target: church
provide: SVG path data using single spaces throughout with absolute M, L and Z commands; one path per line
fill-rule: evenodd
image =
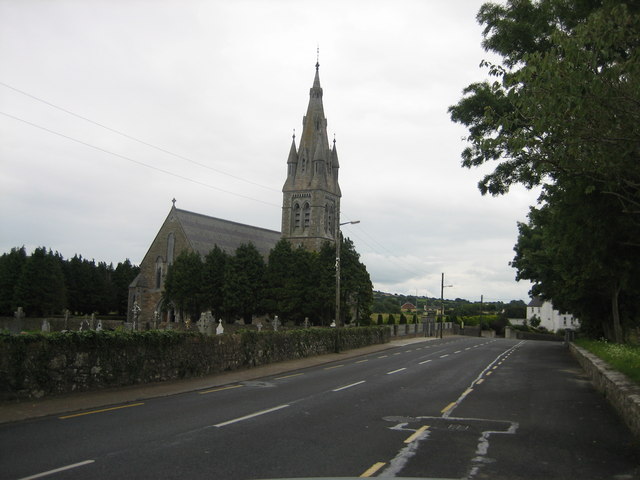
M 287 160 L 287 172 L 283 192 L 281 232 L 243 224 L 176 208 L 175 200 L 165 220 L 152 242 L 140 265 L 140 272 L 129 287 L 128 310 L 127 322 L 136 322 L 137 329 L 177 320 L 173 311 L 162 311 L 161 304 L 166 274 L 174 259 L 183 251 L 197 252 L 203 257 L 216 246 L 232 255 L 241 244 L 253 244 L 266 260 L 270 251 L 281 238 L 286 238 L 296 247 L 317 251 L 325 241 L 334 242 L 339 229 L 341 192 L 338 182 L 339 163 L 334 139 L 331 146 L 327 134 L 327 123 L 323 106 L 323 91 L 320 85 L 319 72 L 319 63 L 316 63 L 314 81 L 310 90 L 308 107 L 303 119 L 303 128 L 298 147 L 294 135 Z

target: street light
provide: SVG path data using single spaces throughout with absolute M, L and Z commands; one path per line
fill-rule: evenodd
M 340 249 L 341 243 L 340 226 L 350 224 L 357 224 L 361 221 L 357 220 L 355 221 L 351 221 L 338 224 L 335 243 L 336 243 L 336 316 L 335 323 L 336 327 L 341 327 L 340 314 Z
M 441 276 L 441 312 L 440 333 L 440 338 L 444 337 L 443 336 L 443 331 L 444 311 L 443 294 L 444 288 L 453 287 L 453 285 L 444 285 L 444 273 L 442 273 Z

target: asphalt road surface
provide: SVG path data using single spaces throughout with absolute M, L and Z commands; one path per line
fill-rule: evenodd
M 308 477 L 405 477 L 475 479 L 640 479 L 640 446 L 603 398 L 594 389 L 562 343 L 457 337 L 411 344 L 373 354 L 275 376 L 136 403 L 0 425 L 0 479 L 48 478 L 55 479 L 151 478 L 156 479 L 242 479 Z

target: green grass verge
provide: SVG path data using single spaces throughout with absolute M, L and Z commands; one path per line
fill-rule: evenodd
M 628 376 L 631 380 L 640 385 L 640 346 L 636 345 L 609 343 L 605 341 L 592 340 L 582 338 L 575 341 L 576 344 L 597 356 L 606 362 L 614 369 Z

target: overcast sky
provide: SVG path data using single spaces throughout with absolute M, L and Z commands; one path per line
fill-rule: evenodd
M 175 199 L 177 208 L 280 231 L 282 192 L 293 129 L 301 133 L 319 45 L 320 77 L 330 138 L 335 135 L 340 164 L 343 221 L 360 220 L 361 224 L 344 226 L 343 233 L 352 239 L 378 291 L 440 297 L 441 272 L 445 272 L 445 297 L 487 301 L 528 299 L 529 283 L 515 281 L 515 270 L 509 266 L 518 230 L 537 194 L 518 187 L 502 198 L 482 197 L 476 186 L 484 171 L 463 169 L 460 165 L 465 129 L 451 122 L 446 109 L 460 99 L 464 86 L 487 77 L 479 62 L 492 57 L 481 49 L 481 28 L 474 19 L 482 0 L 380 0 L 352 1 L 260 0 L 190 1 L 0 0 L 0 254 L 23 244 L 29 252 L 43 245 L 69 258 L 75 255 L 115 264 L 127 258 L 139 265 Z

